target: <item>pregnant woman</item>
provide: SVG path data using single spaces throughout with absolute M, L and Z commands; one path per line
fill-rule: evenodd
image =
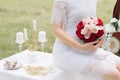
M 80 80 L 80 76 L 82 75 L 84 76 L 82 80 L 120 80 L 120 58 L 112 53 L 104 50 L 101 48 L 99 48 L 103 45 L 104 41 L 103 39 L 94 41 L 93 42 L 85 43 L 76 36 L 76 26 L 78 25 L 79 21 L 83 19 L 83 18 L 92 17 L 96 17 L 96 8 L 97 0 L 55 0 L 54 3 L 52 18 L 52 30 L 53 34 L 56 38 L 53 49 L 53 55 L 56 65 L 62 68 L 77 77 L 76 80 Z M 97 45 L 94 45 L 95 44 Z

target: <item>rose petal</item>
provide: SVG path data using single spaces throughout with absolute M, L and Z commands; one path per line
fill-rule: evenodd
M 85 37 L 80 33 L 81 31 L 82 30 L 77 30 L 76 33 L 77 37 L 81 39 L 83 39 Z
M 90 38 L 88 39 L 84 39 L 86 38 L 82 39 L 86 42 L 91 42 L 96 40 L 96 38 L 95 34 L 91 34 Z
M 98 37 L 99 37 L 103 36 L 104 32 L 103 30 L 99 30 L 97 34 L 95 35 Z
M 77 29 L 81 29 L 84 28 L 83 21 L 80 21 L 78 25 L 77 24 Z
M 103 26 L 103 22 L 99 17 L 98 19 L 98 23 L 95 25 L 99 26 Z

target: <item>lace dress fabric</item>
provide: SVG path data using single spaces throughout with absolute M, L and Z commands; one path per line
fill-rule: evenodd
M 56 39 L 56 40 L 53 47 L 53 56 L 56 64 L 60 67 L 68 71 L 73 74 L 76 78 L 76 80 L 80 80 L 81 78 L 78 76 L 82 75 L 82 80 L 103 80 L 102 77 L 105 73 L 107 73 L 114 67 L 116 67 L 116 61 L 120 60 L 120 58 L 112 53 L 110 52 L 108 52 L 100 48 L 96 51 L 92 53 L 87 52 L 75 49 L 62 43 L 60 40 Z M 92 17 L 96 17 L 96 6 L 97 0 L 55 0 L 53 8 L 52 20 L 52 24 L 55 24 L 58 28 L 60 24 L 63 28 L 63 29 L 66 33 L 67 34 L 72 37 L 76 40 L 82 43 L 82 41 L 78 39 L 75 33 L 76 29 L 76 26 L 81 19 L 83 18 Z
M 67 6 L 66 8 L 66 3 L 62 1 L 58 1 L 54 3 L 54 9 L 52 17 L 53 18 L 55 19 L 52 19 L 52 23 L 61 24 L 65 22 L 64 20 L 66 15 L 66 10 Z

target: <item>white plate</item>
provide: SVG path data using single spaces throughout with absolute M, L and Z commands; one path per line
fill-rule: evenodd
M 107 49 L 109 51 L 114 52 L 112 53 L 117 53 L 119 51 L 120 47 L 120 43 L 118 39 L 114 37 L 110 37 L 112 38 L 109 40 L 109 45 Z
M 3 65 L 5 69 L 11 70 L 15 70 L 21 68 L 22 66 L 22 64 L 20 62 L 16 61 L 6 61 L 4 65 Z

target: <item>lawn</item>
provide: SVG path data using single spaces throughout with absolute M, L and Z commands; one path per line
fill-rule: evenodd
M 29 37 L 29 40 L 31 40 L 31 36 L 33 32 L 32 31 L 32 21 L 35 17 L 37 21 L 37 31 L 39 31 L 43 30 L 47 32 L 47 36 L 48 40 L 45 45 L 45 51 L 47 52 L 51 52 L 54 41 L 55 38 L 52 36 L 51 31 L 50 21 L 51 19 L 51 15 L 53 0 L 0 0 L 0 37 L 1 35 L 0 42 L 0 59 L 7 57 L 16 53 L 20 50 L 18 50 L 18 46 L 15 42 L 15 38 L 16 32 L 21 31 L 23 31 L 23 28 L 27 28 Z M 97 16 L 103 19 L 105 23 L 109 22 L 109 21 L 112 17 L 113 8 L 116 0 L 99 0 L 97 10 Z M 25 47 L 23 47 L 23 50 L 27 48 Z M 40 48 L 40 46 L 38 50 L 42 50 Z

